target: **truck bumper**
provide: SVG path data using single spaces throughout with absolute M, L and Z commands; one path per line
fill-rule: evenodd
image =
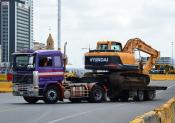
M 33 85 L 34 84 L 19 85 L 21 84 L 14 84 L 13 87 L 13 95 L 16 96 L 21 96 L 34 97 L 38 97 L 39 95 L 39 88 L 38 87 Z

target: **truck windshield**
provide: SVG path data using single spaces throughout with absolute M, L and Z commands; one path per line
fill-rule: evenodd
M 14 70 L 33 70 L 34 68 L 34 56 L 30 54 L 28 55 L 16 55 L 14 58 L 14 65 L 13 63 Z

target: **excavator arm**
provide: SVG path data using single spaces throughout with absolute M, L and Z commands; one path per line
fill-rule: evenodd
M 126 44 L 123 49 L 123 52 L 127 52 L 128 53 L 134 54 L 134 50 L 137 49 L 141 51 L 150 55 L 149 59 L 148 60 L 144 66 L 143 71 L 141 72 L 145 73 L 149 73 L 149 72 L 152 68 L 152 67 L 156 62 L 156 61 L 159 57 L 160 56 L 160 52 L 156 50 L 150 46 L 140 39 L 139 38 L 136 38 L 128 40 Z

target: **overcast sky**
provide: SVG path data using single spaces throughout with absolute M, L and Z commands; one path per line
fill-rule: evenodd
M 65 41 L 68 41 L 67 52 L 69 58 L 69 62 L 75 66 L 82 66 L 83 62 L 83 53 L 87 51 L 81 48 L 90 48 L 88 47 L 94 48 L 97 41 L 100 40 L 111 40 L 120 41 L 124 45 L 128 39 L 137 37 L 140 38 L 161 52 L 161 56 L 171 56 L 171 42 L 174 41 L 175 46 L 175 0 L 62 0 L 61 32 L 62 48 Z M 48 36 L 49 32 L 51 32 L 56 44 L 57 38 L 57 0 L 34 0 L 34 40 L 45 43 Z M 49 31 L 49 26 L 51 27 L 51 31 Z

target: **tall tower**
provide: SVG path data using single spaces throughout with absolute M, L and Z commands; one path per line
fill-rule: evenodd
M 61 48 L 61 0 L 58 0 L 58 38 L 57 40 L 58 50 L 62 49 Z
M 1 12 L 0 17 L 0 24 L 1 31 L 0 35 L 2 48 L 2 62 L 8 62 L 6 63 L 12 62 L 12 58 L 11 54 L 14 52 L 19 51 L 25 48 L 28 49 L 30 49 L 33 41 L 33 0 L 0 0 L 0 8 Z
M 54 50 L 52 49 L 54 49 L 54 41 L 51 34 L 49 34 L 49 36 L 47 40 L 47 44 L 46 49 Z

